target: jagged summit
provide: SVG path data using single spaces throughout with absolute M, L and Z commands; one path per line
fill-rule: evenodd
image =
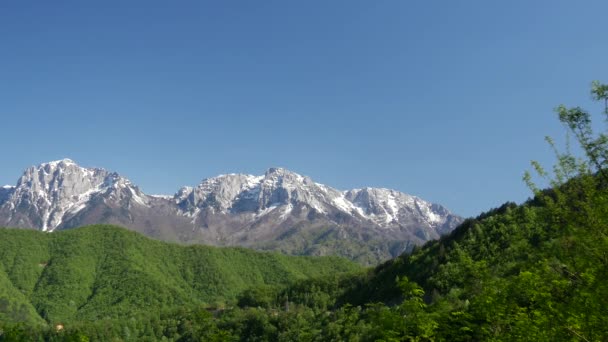
M 298 234 L 320 234 L 311 231 L 338 229 L 334 238 L 355 240 L 363 244 L 371 241 L 400 242 L 401 249 L 391 248 L 391 253 L 401 251 L 406 246 L 436 238 L 454 228 L 462 220 L 443 207 L 395 190 L 369 187 L 343 191 L 315 182 L 310 178 L 281 167 L 271 167 L 262 175 L 226 174 L 204 179 L 198 185 L 182 187 L 173 196 L 147 195 L 131 182 L 117 173 L 100 168 L 82 167 L 68 158 L 27 168 L 14 186 L 0 187 L 0 226 L 12 226 L 51 231 L 98 223 L 119 224 L 157 238 L 187 242 L 201 242 L 223 245 L 255 245 L 297 238 Z
M 68 217 L 74 215 L 86 207 L 87 203 L 96 196 L 100 194 L 110 194 L 112 189 L 116 191 L 121 188 L 132 188 L 131 182 L 116 173 L 99 168 L 86 168 L 80 166 L 70 159 L 64 159 L 40 164 L 27 168 L 19 179 L 16 186 L 12 188 L 11 194 L 6 195 L 1 209 L 13 209 L 18 208 L 27 215 L 13 215 L 9 215 L 9 222 L 18 226 L 33 226 L 44 231 L 51 231 L 61 226 Z M 130 190 L 137 193 L 139 190 Z
M 270 168 L 261 176 L 242 174 L 227 174 L 205 179 L 197 187 L 183 187 L 174 197 L 180 208 L 190 215 L 195 215 L 207 208 L 217 213 L 232 214 L 252 213 L 259 217 L 277 212 L 281 214 L 275 220 L 288 220 L 293 209 L 299 207 L 320 214 L 331 216 L 351 216 L 355 220 L 381 227 L 398 227 L 411 221 L 414 215 L 419 221 L 434 227 L 440 226 L 446 223 L 451 214 L 448 210 L 413 196 L 394 190 L 382 188 L 366 188 L 341 191 L 315 182 L 310 178 L 283 168 Z M 429 236 L 437 235 L 431 232 Z
M 265 172 L 265 176 L 274 175 L 280 176 L 285 175 L 299 175 L 295 172 L 294 172 L 282 167 L 269 167 Z
M 42 163 L 38 166 L 40 167 L 48 165 L 54 167 L 58 166 L 59 165 L 64 165 L 77 164 L 71 159 L 67 158 L 63 158 L 63 159 L 52 161 L 44 163 Z

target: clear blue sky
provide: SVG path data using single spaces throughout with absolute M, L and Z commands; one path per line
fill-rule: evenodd
M 0 2 L 0 114 L 2 157 L 0 183 L 14 184 L 26 166 L 69 156 L 83 166 L 102 166 L 125 175 L 148 193 L 174 193 L 181 185 L 195 185 L 203 178 L 230 172 L 261 174 L 270 166 L 283 166 L 340 189 L 369 186 L 394 188 L 442 204 L 462 215 L 475 215 L 509 200 L 523 201 L 530 195 L 520 178 L 533 158 L 550 166 L 550 152 L 543 139 L 545 135 L 563 136 L 564 130 L 551 110 L 560 103 L 590 107 L 589 86 L 593 79 L 608 81 L 607 1 L 282 1 L 4 1 Z

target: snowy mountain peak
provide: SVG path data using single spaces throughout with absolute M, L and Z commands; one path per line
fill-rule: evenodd
M 184 187 L 173 197 L 185 215 L 192 216 L 207 208 L 215 213 L 222 213 L 226 215 L 245 214 L 249 213 L 258 217 L 280 213 L 278 219 L 286 220 L 293 208 L 303 207 L 318 214 L 343 219 L 346 215 L 356 221 L 381 227 L 398 227 L 409 224 L 414 216 L 422 224 L 432 227 L 438 227 L 446 223 L 447 218 L 453 216 L 447 209 L 422 200 L 416 197 L 394 190 L 383 188 L 366 188 L 341 191 L 322 184 L 316 183 L 310 178 L 283 168 L 270 168 L 261 176 L 238 174 L 227 174 L 205 179 L 195 188 Z
M 259 185 L 262 177 L 258 177 L 244 174 L 226 174 L 204 179 L 197 187 L 184 187 L 175 194 L 174 198 L 182 209 L 186 212 L 193 212 L 200 208 L 204 208 L 208 207 L 221 211 L 226 211 L 231 207 L 233 202 L 241 193 L 252 189 Z
M 294 174 L 296 174 L 284 168 L 280 167 L 271 167 L 265 172 L 265 176 L 274 175 L 275 175 Z
M 281 180 L 285 179 L 291 181 L 295 181 L 299 182 L 310 181 L 310 178 L 306 177 L 294 172 L 284 168 L 278 167 L 272 167 L 267 170 L 264 175 L 264 179 L 277 180 Z
M 112 173 L 100 168 L 83 168 L 69 158 L 40 164 L 27 168 L 18 181 L 17 186 L 12 188 L 9 195 L 5 194 L 4 203 L 0 202 L 0 204 L 7 205 L 12 208 L 24 208 L 28 213 L 29 219 L 40 226 L 45 231 L 51 231 L 58 227 L 64 220 L 66 214 L 73 215 L 85 207 L 87 202 L 95 195 L 105 193 L 110 189 L 118 190 L 124 188 L 133 188 L 134 195 L 138 194 L 139 190 L 132 186 L 131 182 L 116 173 Z
M 62 159 L 27 168 L 15 186 L 0 187 L 0 226 L 31 228 L 49 231 L 102 223 L 119 224 L 154 237 L 186 242 L 200 242 L 224 245 L 262 245 L 266 243 L 289 244 L 308 240 L 311 236 L 327 238 L 329 242 L 322 249 L 344 245 L 333 240 L 351 239 L 364 248 L 371 248 L 380 255 L 396 255 L 412 244 L 424 243 L 452 230 L 462 219 L 441 206 L 395 190 L 369 187 L 343 191 L 315 182 L 310 178 L 283 168 L 272 167 L 259 176 L 244 174 L 227 174 L 204 179 L 195 187 L 183 187 L 172 196 L 148 196 L 127 179 L 114 172 L 99 168 L 83 168 L 70 159 Z M 382 253 L 378 249 L 378 243 L 384 244 Z
M 72 160 L 68 158 L 64 158 L 64 159 L 52 161 L 45 163 L 40 164 L 39 167 L 43 167 L 47 165 L 51 167 L 63 166 L 70 165 L 75 165 L 76 163 Z

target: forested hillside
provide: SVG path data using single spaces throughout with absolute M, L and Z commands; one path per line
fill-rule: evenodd
M 235 298 L 242 291 L 250 286 L 288 284 L 296 280 L 358 270 L 358 266 L 344 259 L 336 258 L 289 257 L 276 253 L 263 253 L 241 248 L 220 248 L 204 246 L 181 246 L 152 240 L 136 233 L 112 226 L 92 226 L 51 234 L 28 230 L 0 229 L 0 320 L 4 322 L 68 322 L 106 318 L 124 318 L 145 310 L 159 310 L 195 304 L 202 305 L 222 304 Z

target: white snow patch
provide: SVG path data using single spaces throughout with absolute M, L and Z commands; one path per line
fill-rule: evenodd
M 144 198 L 140 196 L 136 190 L 131 187 L 129 187 L 129 191 L 131 192 L 133 200 L 137 203 L 141 205 L 146 206 L 147 204 Z
M 356 210 L 356 207 L 350 202 L 344 198 L 344 194 L 342 194 L 342 195 L 333 199 L 333 204 L 339 209 L 345 212 L 350 214 L 354 210 Z
M 247 175 L 246 181 L 243 185 L 243 189 L 250 189 L 254 188 L 259 185 L 264 178 L 264 176 L 257 176 Z
M 191 214 L 192 219 L 190 223 L 194 225 L 196 222 L 197 215 L 200 213 L 200 209 L 198 208 L 196 208 Z
M 48 229 L 48 219 L 50 214 L 48 211 L 44 213 L 43 216 L 42 221 L 43 219 L 43 224 L 42 231 L 46 232 Z
M 293 210 L 293 206 L 290 202 L 287 206 L 285 206 L 284 212 L 280 215 L 280 219 L 284 220 L 285 219 L 287 218 L 292 211 Z
M 326 214 L 327 212 L 324 208 L 319 205 L 321 204 L 316 201 L 310 201 L 312 202 L 308 204 L 318 212 L 321 213 Z
M 174 198 L 174 196 L 170 195 L 154 194 L 152 195 L 147 195 L 154 198 L 166 199 L 169 200 Z
M 68 158 L 64 158 L 64 159 L 52 161 L 47 163 L 44 163 L 40 165 L 40 168 L 44 168 L 47 164 L 48 165 L 52 168 L 57 168 L 57 166 L 61 163 L 63 163 L 67 165 L 76 165 L 76 163 L 72 160 Z
M 75 205 L 70 208 L 65 212 L 68 214 L 75 214 L 82 210 L 86 207 L 86 203 L 81 203 L 76 205 Z
M 434 223 L 441 222 L 442 220 L 440 216 L 436 214 L 430 209 L 430 205 L 427 204 L 424 209 L 424 213 L 429 223 Z
M 394 197 L 391 194 L 388 199 L 387 204 L 390 209 L 392 214 L 394 215 L 398 214 L 399 208 L 396 202 Z
M 357 212 L 363 217 L 368 218 L 368 216 L 365 209 L 357 206 L 354 207 Z
M 255 216 L 258 218 L 263 216 L 266 215 L 279 207 L 279 205 L 278 204 L 274 204 L 270 206 L 257 212 Z

